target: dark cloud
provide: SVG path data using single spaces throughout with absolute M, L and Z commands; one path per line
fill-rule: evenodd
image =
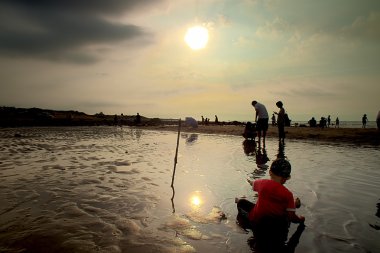
M 133 24 L 118 23 L 110 20 L 115 20 L 122 15 L 127 15 L 131 12 L 145 10 L 154 6 L 163 1 L 151 0 L 54 0 L 2 0 L 0 4 L 0 54 L 8 56 L 42 58 L 57 61 L 65 61 L 81 63 L 89 63 L 100 59 L 98 55 L 91 50 L 99 46 L 128 41 L 141 40 L 138 44 L 142 45 L 148 41 L 151 35 L 143 28 Z

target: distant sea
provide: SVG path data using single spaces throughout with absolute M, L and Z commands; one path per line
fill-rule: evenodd
M 362 128 L 362 122 L 360 121 L 340 121 L 340 123 L 339 127 L 342 128 Z M 377 128 L 376 122 L 374 121 L 371 121 L 367 122 L 366 128 Z M 308 121 L 292 121 L 292 127 L 296 122 L 299 125 L 303 124 L 308 126 Z M 333 124 L 329 126 L 334 128 L 335 126 L 335 121 L 332 121 Z M 318 124 L 318 119 L 317 122 Z

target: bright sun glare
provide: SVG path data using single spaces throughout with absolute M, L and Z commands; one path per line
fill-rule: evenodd
M 197 196 L 193 196 L 191 201 L 193 205 L 198 206 L 201 204 L 201 201 L 199 197 Z
M 209 36 L 208 31 L 205 27 L 201 26 L 193 26 L 187 30 L 185 37 L 185 41 L 190 48 L 194 50 L 198 50 L 204 48 L 207 44 Z

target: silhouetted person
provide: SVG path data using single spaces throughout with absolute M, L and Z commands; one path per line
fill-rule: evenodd
M 331 121 L 330 115 L 328 115 L 327 120 L 327 127 L 330 127 Z
M 254 100 L 251 104 L 255 109 L 256 113 L 255 116 L 255 120 L 257 124 L 256 126 L 258 133 L 258 140 L 260 146 L 261 136 L 263 136 L 263 145 L 265 148 L 265 141 L 266 133 L 268 129 L 268 126 L 269 116 L 265 106 L 262 104 Z
M 339 128 L 339 124 L 340 122 L 338 116 L 335 121 L 335 128 Z
M 116 127 L 118 124 L 118 118 L 116 114 L 114 116 L 114 122 L 113 122 Z
M 257 135 L 256 128 L 256 123 L 247 122 L 244 130 L 243 134 L 242 134 L 245 139 L 249 139 L 254 141 Z
M 283 107 L 283 103 L 280 101 L 279 100 L 276 104 L 276 106 L 280 109 L 278 113 L 277 112 L 273 112 L 278 115 L 277 120 L 278 131 L 279 137 L 279 141 L 283 142 L 284 144 L 285 134 L 285 110 Z
M 380 109 L 377 115 L 376 120 L 378 130 L 380 130 Z
M 362 118 L 362 128 L 366 128 L 366 126 L 368 119 L 366 114 L 364 114 Z
M 136 125 L 141 124 L 141 117 L 138 112 L 135 119 L 135 123 L 138 124 Z
M 204 118 L 202 114 L 201 119 L 202 124 L 206 123 L 205 122 L 205 119 Z
M 310 122 L 308 122 L 310 127 L 316 127 L 317 125 L 317 123 L 314 117 L 313 117 L 308 121 Z
M 217 115 L 215 115 L 215 124 L 218 124 L 219 123 Z
M 322 117 L 321 118 L 319 124 L 319 125 L 323 130 L 326 126 L 326 118 Z
M 121 113 L 119 121 L 119 126 L 120 124 L 121 128 L 124 123 L 124 117 L 123 113 Z
M 272 119 L 272 126 L 275 126 L 276 124 L 276 118 L 274 112 L 272 115 L 271 121 Z

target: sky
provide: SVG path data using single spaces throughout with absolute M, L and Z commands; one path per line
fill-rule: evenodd
M 146 117 L 175 118 L 193 117 L 199 120 L 203 116 L 214 120 L 214 115 L 218 115 L 219 121 L 253 120 L 255 113 L 250 101 L 255 100 L 265 105 L 270 115 L 278 109 L 274 103 L 281 100 L 291 120 L 300 121 L 329 116 L 334 120 L 337 116 L 341 120 L 361 120 L 362 114 L 367 114 L 369 120 L 374 121 L 380 108 L 380 0 L 140 0 L 0 0 L 0 106 L 11 106 L 25 108 L 35 107 L 58 110 L 74 110 L 92 114 L 96 113 L 133 115 L 137 113 Z M 209 39 L 205 49 L 193 50 L 184 42 L 186 30 L 195 25 L 202 25 L 209 30 Z

